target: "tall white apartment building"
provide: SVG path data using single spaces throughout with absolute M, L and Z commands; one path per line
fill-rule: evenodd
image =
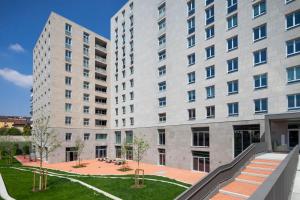
M 228 162 L 254 142 L 264 140 L 268 142 L 269 148 L 286 151 L 299 142 L 300 126 L 300 0 L 225 0 L 221 1 L 207 0 L 154 0 L 150 1 L 132 0 L 122 7 L 111 19 L 111 124 L 114 139 L 110 151 L 111 156 L 118 155 L 119 145 L 124 140 L 130 141 L 132 136 L 143 136 L 152 146 L 143 160 L 150 163 L 201 171 L 208 171 Z
M 107 132 L 110 127 L 109 117 L 110 113 L 110 89 L 109 84 L 110 80 L 109 55 L 109 40 L 57 14 L 52 12 L 33 50 L 33 124 L 38 123 L 39 119 L 44 118 L 49 118 L 49 126 L 58 136 L 62 146 L 49 158 L 49 162 L 53 162 L 72 161 L 77 159 L 77 153 L 74 145 L 77 137 L 90 143 L 86 147 L 83 153 L 83 158 L 87 159 L 93 157 L 106 155 L 107 143 L 109 137 Z

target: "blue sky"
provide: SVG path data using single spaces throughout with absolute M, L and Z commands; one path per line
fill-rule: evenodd
M 29 115 L 30 109 L 30 93 L 32 69 L 32 49 L 51 11 L 53 11 L 105 37 L 110 38 L 110 19 L 128 0 L 38 0 L 0 0 L 0 115 Z

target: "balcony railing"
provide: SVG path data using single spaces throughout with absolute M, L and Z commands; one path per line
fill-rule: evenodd
M 101 51 L 105 52 L 108 50 L 106 48 L 98 44 L 96 44 L 95 47 L 96 49 Z
M 101 68 L 97 67 L 95 69 L 96 73 L 97 72 L 106 74 L 107 73 L 106 69 Z
M 95 56 L 95 59 L 100 62 L 105 63 L 106 63 L 106 58 L 104 58 L 100 56 Z

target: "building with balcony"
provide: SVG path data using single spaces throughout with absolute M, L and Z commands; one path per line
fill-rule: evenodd
M 106 155 L 107 142 L 108 138 L 110 107 L 109 85 L 110 79 L 109 56 L 110 44 L 109 40 L 57 14 L 52 12 L 49 17 L 45 26 L 40 36 L 37 41 L 33 51 L 33 98 L 32 103 L 33 107 L 32 112 L 33 124 L 38 123 L 41 118 L 49 118 L 49 125 L 58 136 L 62 144 L 51 157 L 47 158 L 51 162 L 73 161 L 77 159 L 77 153 L 74 146 L 76 140 L 79 138 L 90 143 L 86 147 L 81 158 L 86 159 L 102 155 Z

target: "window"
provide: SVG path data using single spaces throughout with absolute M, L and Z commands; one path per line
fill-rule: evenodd
M 255 89 L 259 89 L 266 88 L 267 86 L 267 74 L 265 73 L 266 74 L 262 74 L 254 76 L 254 87 Z
M 72 52 L 68 50 L 66 50 L 65 53 L 65 60 L 69 62 L 71 61 L 72 56 Z
M 193 35 L 187 38 L 188 42 L 188 48 L 190 48 L 194 46 L 195 46 L 195 35 Z
M 71 112 L 72 110 L 72 104 L 68 103 L 65 103 L 65 112 Z
M 126 100 L 126 95 L 124 93 L 122 96 L 122 101 L 125 102 Z
M 72 39 L 69 37 L 65 37 L 65 47 L 70 49 L 72 44 Z
M 212 6 L 210 7 L 205 10 L 206 16 L 206 25 L 210 24 L 214 22 L 214 6 Z
M 195 32 L 195 17 L 191 17 L 193 18 L 188 19 L 187 24 L 188 22 L 188 34 L 191 34 Z
M 161 31 L 165 29 L 166 25 L 166 20 L 165 19 L 161 20 L 159 23 L 158 21 L 159 30 Z
M 90 134 L 91 133 L 84 133 L 84 141 L 85 141 L 89 140 Z
M 83 66 L 88 68 L 89 66 L 89 58 L 84 57 L 83 60 Z
M 300 38 L 296 38 L 298 39 L 294 39 L 286 42 L 286 46 L 287 56 L 288 57 L 299 54 L 300 52 Z
M 215 86 L 209 86 L 207 87 L 206 88 L 206 93 L 207 99 L 210 99 L 215 97 Z
M 125 90 L 126 88 L 126 83 L 124 81 L 122 84 L 122 89 Z
M 267 63 L 267 49 L 262 49 L 257 51 L 256 50 L 253 54 L 254 58 L 254 66 L 257 66 L 258 65 Z
M 266 38 L 267 36 L 267 29 L 266 24 L 262 24 L 264 25 L 261 25 L 257 27 L 253 28 L 253 39 L 254 41 L 258 41 Z
M 126 136 L 126 143 L 128 144 L 132 144 L 133 142 L 133 132 L 131 131 L 127 131 L 125 132 Z
M 195 147 L 209 147 L 209 131 L 207 130 L 197 130 L 197 128 L 194 129 L 196 130 L 192 130 L 193 139 L 191 140 L 193 140 L 192 145 Z M 200 128 L 203 129 L 205 128 Z
M 166 40 L 166 35 L 165 34 L 163 35 L 158 38 L 159 44 L 160 47 L 165 46 Z
M 161 145 L 165 145 L 165 140 L 166 142 L 165 137 L 165 129 L 159 129 L 158 132 L 158 144 Z
M 209 118 L 214 118 L 215 116 L 215 106 L 207 106 L 206 109 L 206 117 Z
M 188 73 L 188 84 L 196 83 L 195 82 L 195 72 L 192 72 Z
M 65 117 L 65 125 L 70 125 L 72 120 L 72 118 L 70 117 Z
M 159 107 L 165 107 L 166 105 L 166 97 L 163 97 L 159 98 Z
M 85 45 L 83 47 L 83 54 L 86 56 L 90 55 L 89 54 L 89 47 Z
M 287 68 L 287 77 L 288 83 L 297 82 L 295 81 L 300 81 L 300 66 L 293 66 L 295 67 L 291 67 Z
M 166 113 L 160 113 L 159 116 L 159 122 L 166 122 Z
M 196 95 L 195 90 L 190 90 L 192 91 L 188 91 L 188 101 L 190 102 L 194 102 L 196 98 Z
M 65 65 L 65 71 L 67 72 L 71 72 L 72 70 L 71 64 L 67 63 Z
M 209 79 L 215 77 L 215 67 L 214 66 L 210 66 L 205 68 L 206 70 L 206 78 Z
M 287 95 L 288 101 L 288 109 L 291 110 L 300 109 L 300 94 L 298 93 L 299 94 L 295 94 Z
M 188 114 L 189 120 L 195 120 L 196 118 L 196 110 L 194 109 L 188 109 Z
M 106 140 L 107 138 L 107 134 L 98 133 L 95 135 L 95 139 L 98 140 Z
M 70 99 L 72 95 L 72 91 L 70 90 L 65 90 L 65 98 Z
M 134 105 L 130 105 L 130 112 L 133 113 L 134 111 Z
M 83 34 L 83 39 L 84 43 L 89 43 L 89 34 L 85 32 Z
M 188 64 L 189 66 L 195 64 L 195 53 L 188 55 Z
M 261 99 L 255 99 L 254 102 L 255 108 L 255 112 L 256 114 L 261 113 L 267 113 L 268 111 L 268 100 L 267 98 L 263 98 Z
M 235 59 L 231 59 L 227 61 L 227 69 L 228 73 L 232 73 L 233 72 L 238 71 L 238 58 L 233 58 Z
M 166 74 L 166 66 L 162 66 L 158 68 L 159 74 L 159 76 L 162 76 Z
M 214 2 L 214 0 L 205 0 L 205 4 L 206 6 Z
M 164 81 L 162 82 L 161 82 L 157 85 L 159 85 L 159 91 L 165 91 L 166 89 L 166 82 Z
M 229 30 L 234 28 L 238 26 L 238 17 L 236 13 L 235 15 L 233 15 L 227 18 L 227 29 Z
M 83 94 L 83 101 L 84 101 L 88 102 L 89 100 L 90 95 L 88 94 Z
M 72 30 L 72 26 L 69 24 L 65 24 L 65 31 L 66 35 L 71 35 Z
M 134 118 L 132 117 L 130 117 L 130 125 L 132 125 L 133 127 L 134 123 Z
M 239 105 L 236 101 L 235 103 L 230 103 L 226 104 L 228 105 L 228 116 L 237 116 L 239 113 Z
M 214 37 L 215 31 L 214 30 L 214 26 L 211 26 L 205 29 L 206 35 L 206 39 L 210 39 L 210 38 Z
M 89 70 L 85 69 L 83 71 L 83 76 L 85 77 L 89 77 Z
M 133 100 L 134 98 L 134 93 L 132 92 L 130 92 L 130 100 Z
M 89 112 L 89 106 L 84 106 L 83 109 L 83 113 L 88 114 Z
M 85 89 L 89 89 L 89 82 L 84 81 L 83 84 L 83 88 Z
M 238 93 L 238 80 L 233 80 L 235 81 L 231 81 L 227 82 L 228 90 L 228 94 L 231 95 L 229 94 L 234 94 Z
M 96 119 L 95 122 L 95 126 L 102 126 L 102 127 L 107 125 L 107 120 L 102 120 Z
M 237 10 L 237 6 L 238 6 L 237 0 L 227 0 L 227 14 L 231 13 Z
M 234 37 L 227 39 L 227 50 L 230 51 L 231 51 L 238 48 L 238 36 L 234 36 Z
M 121 132 L 120 131 L 116 131 L 115 134 L 115 144 L 121 144 L 122 140 L 121 139 Z
M 262 15 L 266 13 L 266 2 L 263 0 L 264 1 L 260 1 L 260 2 L 253 5 L 253 18 L 255 18 Z
M 65 84 L 67 85 L 71 85 L 72 82 L 72 78 L 70 77 L 65 77 Z
M 130 81 L 130 87 L 134 87 L 134 80 L 132 78 Z
M 188 16 L 190 16 L 194 14 L 195 12 L 195 0 L 191 0 L 187 3 L 188 11 Z
M 166 58 L 166 51 L 164 50 L 158 53 L 159 59 L 159 61 L 165 60 Z
M 159 17 L 164 17 L 165 15 L 166 7 L 164 2 L 158 9 L 159 15 Z
M 85 126 L 89 126 L 90 119 L 86 118 L 84 118 L 83 121 L 83 125 Z
M 294 12 L 287 15 L 286 16 L 286 28 L 287 30 L 298 26 L 300 25 L 300 10 L 298 10 Z
M 72 133 L 65 133 L 65 139 L 66 141 L 70 141 L 72 137 Z
M 212 46 L 210 46 L 205 49 L 206 51 L 206 59 L 209 59 L 214 57 L 215 55 L 215 48 L 213 44 Z

